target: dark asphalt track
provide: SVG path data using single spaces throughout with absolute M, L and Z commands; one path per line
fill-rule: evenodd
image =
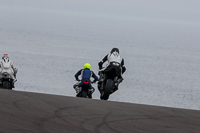
M 117 102 L 105 101 L 88 99 L 54 95 L 33 93 L 27 92 L 13 91 L 0 89 L 0 133 L 200 133 L 200 111 L 180 109 L 152 106 Z

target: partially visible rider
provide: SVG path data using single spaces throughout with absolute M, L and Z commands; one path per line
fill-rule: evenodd
M 9 73 L 11 77 L 12 81 L 12 88 L 16 87 L 14 85 L 14 83 L 17 81 L 16 76 L 18 69 L 14 67 L 14 65 L 13 61 L 9 59 L 8 54 L 4 54 L 1 61 L 0 62 L 0 69 L 1 67 L 0 74 L 0 80 L 2 78 L 1 74 L 5 72 Z
M 110 52 L 110 53 L 105 56 L 98 64 L 100 70 L 98 74 L 100 75 L 99 81 L 98 84 L 102 84 L 101 83 L 104 79 L 104 71 L 105 71 L 111 68 L 112 66 L 113 68 L 112 63 L 117 63 L 121 64 L 118 66 L 120 66 L 118 70 L 117 71 L 118 75 L 118 79 L 116 83 L 115 84 L 116 87 L 114 91 L 116 91 L 118 88 L 119 82 L 120 84 L 123 80 L 122 75 L 126 70 L 126 67 L 124 65 L 124 59 L 120 56 L 119 51 L 119 49 L 117 48 L 113 48 Z M 103 65 L 106 61 L 108 62 L 107 67 L 106 65 L 103 69 Z M 102 89 L 101 91 L 100 88 L 98 88 L 101 94 Z
M 92 94 L 95 90 L 94 86 L 93 88 L 91 84 L 92 83 L 96 83 L 94 82 L 98 81 L 98 77 L 96 75 L 92 70 L 91 72 L 91 65 L 89 63 L 85 63 L 87 64 L 84 64 L 84 69 L 80 69 L 75 75 L 75 77 L 78 82 L 73 86 L 76 91 L 77 95 L 80 91 L 80 86 L 81 88 L 84 81 L 85 81 L 89 82 L 90 86 L 90 90 L 89 90 L 90 92 L 90 96 L 88 97 L 92 98 Z M 91 76 L 93 79 L 93 81 L 91 81 Z M 79 79 L 79 76 L 81 76 L 81 79 Z

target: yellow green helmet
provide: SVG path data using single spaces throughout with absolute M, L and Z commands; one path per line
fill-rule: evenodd
M 91 65 L 89 63 L 85 63 L 87 64 L 84 64 L 84 69 L 87 69 L 85 68 L 90 69 L 91 69 Z

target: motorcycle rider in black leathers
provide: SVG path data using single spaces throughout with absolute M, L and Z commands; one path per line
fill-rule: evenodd
M 119 49 L 117 48 L 113 48 L 110 53 L 105 56 L 98 64 L 100 70 L 98 74 L 100 75 L 99 81 L 98 84 L 100 85 L 104 79 L 104 71 L 110 68 L 111 66 L 112 68 L 112 63 L 114 62 L 119 63 L 121 67 L 119 67 L 118 72 L 118 79 L 116 83 L 115 84 L 116 88 L 115 86 L 115 90 L 113 90 L 113 92 L 117 90 L 118 88 L 119 82 L 120 84 L 123 80 L 122 75 L 126 70 L 126 67 L 124 65 L 124 59 L 120 56 L 119 51 Z M 103 67 L 103 65 L 107 60 L 108 62 L 107 66 L 103 68 L 102 65 Z M 102 88 L 99 86 L 98 88 L 100 92 L 101 94 L 102 92 Z

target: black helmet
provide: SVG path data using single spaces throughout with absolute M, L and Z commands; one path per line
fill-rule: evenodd
M 119 49 L 117 48 L 113 48 L 110 53 L 116 52 L 115 51 L 119 53 Z

